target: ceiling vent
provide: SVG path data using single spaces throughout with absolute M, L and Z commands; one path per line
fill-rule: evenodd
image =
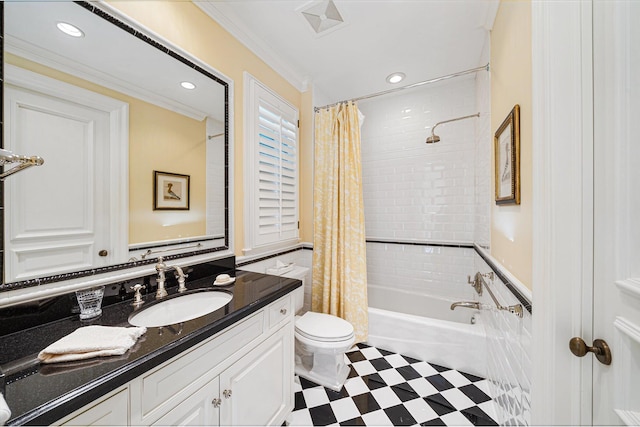
M 316 34 L 322 35 L 329 30 L 334 30 L 345 24 L 343 19 L 336 6 L 332 0 L 314 1 L 309 5 L 304 7 L 300 11 L 304 17 L 309 23 Z

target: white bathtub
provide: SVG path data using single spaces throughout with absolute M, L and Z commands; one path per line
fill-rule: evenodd
M 369 334 L 368 343 L 376 347 L 486 378 L 486 366 L 487 342 L 479 311 L 462 308 L 450 309 L 453 300 L 383 288 L 373 285 L 368 285 L 369 307 Z

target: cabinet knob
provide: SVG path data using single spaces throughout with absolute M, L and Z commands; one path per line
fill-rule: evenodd
M 108 251 L 106 250 L 100 250 L 98 254 L 101 257 L 106 257 L 108 255 Z
M 219 408 L 222 402 L 220 398 L 215 398 L 212 400 L 212 404 L 215 408 Z
M 280 312 L 282 315 L 286 315 L 287 311 L 287 309 L 286 308 L 282 308 L 280 311 Z
M 232 392 L 231 390 L 224 390 L 223 392 L 223 396 L 227 399 L 231 398 Z

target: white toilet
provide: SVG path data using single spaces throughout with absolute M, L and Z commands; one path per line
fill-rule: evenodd
M 305 267 L 281 264 L 286 267 L 280 270 L 276 268 L 266 268 L 266 274 L 272 274 L 301 280 L 303 285 L 294 291 L 296 319 L 295 324 L 295 373 L 299 376 L 336 391 L 340 391 L 351 369 L 345 362 L 345 352 L 351 348 L 355 341 L 354 328 L 350 323 L 336 316 L 308 311 L 311 304 L 311 270 Z
M 336 316 L 312 312 L 307 312 L 300 316 L 296 316 L 295 327 L 295 374 L 321 385 L 336 391 L 340 391 L 351 369 L 345 362 L 345 352 L 351 348 L 355 341 L 354 328 L 350 323 Z M 304 286 L 295 291 L 296 305 L 296 313 L 299 313 L 303 306 L 304 296 Z

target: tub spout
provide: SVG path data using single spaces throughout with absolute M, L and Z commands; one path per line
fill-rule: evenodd
M 472 302 L 462 301 L 460 302 L 455 302 L 451 305 L 450 309 L 453 310 L 457 307 L 462 307 L 467 308 L 476 309 L 480 310 L 481 306 L 479 302 Z

